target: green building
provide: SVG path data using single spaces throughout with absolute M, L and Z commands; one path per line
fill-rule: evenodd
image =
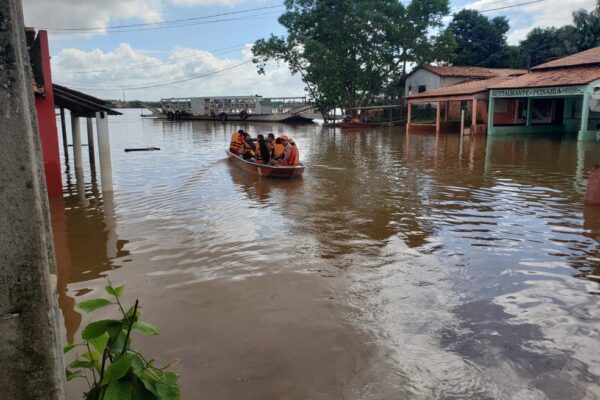
M 597 90 L 600 96 L 600 46 L 592 49 L 535 66 L 529 73 L 493 84 L 489 88 L 487 128 L 487 135 L 562 133 L 576 137 L 580 140 L 596 140 L 596 131 L 600 131 L 600 112 L 594 112 L 589 109 L 591 104 L 595 110 L 598 103 L 594 96 Z

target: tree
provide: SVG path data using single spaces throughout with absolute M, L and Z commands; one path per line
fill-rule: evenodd
M 510 67 L 510 51 L 505 36 L 510 27 L 508 21 L 505 17 L 497 17 L 490 19 L 477 11 L 466 9 L 456 13 L 448 28 L 454 35 L 456 42 L 456 49 L 450 61 L 455 65 L 465 65 L 487 67 Z
M 430 30 L 441 25 L 442 17 L 448 13 L 448 0 L 415 0 L 406 6 L 395 0 L 285 0 L 286 11 L 278 20 L 287 30 L 287 36 L 257 40 L 252 50 L 259 73 L 264 73 L 269 60 L 284 61 L 289 65 L 291 72 L 302 77 L 309 95 L 323 114 L 335 107 L 342 107 L 352 111 L 359 106 L 367 104 L 402 73 L 407 62 L 414 62 L 431 59 L 444 41 L 438 41 L 436 36 L 430 34 Z
M 589 12 L 583 9 L 573 12 L 574 25 L 576 33 L 575 40 L 575 45 L 578 51 L 586 50 L 600 45 L 600 1 L 598 1 L 595 9 Z
M 521 41 L 520 46 L 521 52 L 524 56 L 524 67 L 532 67 L 540 64 L 546 62 L 549 58 L 553 58 L 563 56 L 577 52 L 568 50 L 573 46 L 569 43 L 574 37 L 573 27 L 567 26 L 559 29 L 555 28 L 535 28 L 529 32 L 525 40 Z

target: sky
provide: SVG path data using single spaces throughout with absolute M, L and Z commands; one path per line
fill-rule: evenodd
M 292 76 L 285 64 L 272 62 L 264 75 L 259 75 L 251 61 L 251 46 L 255 40 L 285 33 L 276 18 L 284 11 L 283 0 L 22 0 L 26 25 L 49 30 L 53 81 L 105 99 L 154 100 L 170 97 L 187 97 L 229 95 L 304 96 L 304 86 L 298 76 Z M 509 19 L 511 26 L 507 39 L 510 44 L 518 44 L 533 27 L 561 26 L 572 23 L 571 12 L 581 8 L 592 10 L 597 0 L 540 0 L 529 4 L 484 13 L 490 17 L 502 15 Z M 468 8 L 487 10 L 531 2 L 533 0 L 451 0 L 452 11 Z M 153 25 L 107 30 L 102 27 L 138 24 L 156 23 L 186 19 L 169 28 Z M 86 30 L 68 30 L 74 28 L 93 28 Z

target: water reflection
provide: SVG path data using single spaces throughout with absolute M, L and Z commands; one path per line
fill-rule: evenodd
M 599 273 L 600 210 L 582 206 L 587 171 L 599 161 L 600 145 L 553 138 L 434 135 L 406 135 L 402 129 L 342 131 L 338 129 L 304 126 L 139 120 L 139 113 L 111 121 L 115 198 L 102 195 L 93 178 L 81 188 L 67 172 L 63 221 L 54 217 L 59 253 L 61 304 L 71 337 L 82 319 L 72 308 L 73 298 L 103 287 L 103 275 L 128 285 L 128 295 L 142 298 L 152 321 L 165 329 L 159 342 L 141 341 L 161 359 L 182 358 L 183 397 L 221 399 L 285 398 L 530 399 L 595 399 L 600 394 L 590 381 L 600 376 L 596 345 L 599 338 L 597 300 L 598 285 L 583 278 L 586 273 Z M 234 167 L 224 157 L 231 133 L 241 127 L 255 134 L 290 134 L 298 144 L 307 169 L 302 180 L 278 181 L 256 177 Z M 122 151 L 124 147 L 160 146 L 160 152 L 130 154 Z
M 91 177 L 91 181 L 85 184 L 83 171 L 78 169 L 75 184 L 67 171 L 67 182 L 64 199 L 53 199 L 51 212 L 54 232 L 54 239 L 59 269 L 58 283 L 59 303 L 64 319 L 68 343 L 72 343 L 81 322 L 81 315 L 74 307 L 76 300 L 68 294 L 68 285 L 73 283 L 93 280 L 107 276 L 106 272 L 120 266 L 115 263 L 115 259 L 128 256 L 129 252 L 124 248 L 128 240 L 119 240 L 117 236 L 113 192 L 100 193 L 94 173 Z M 76 295 L 85 294 L 89 290 L 83 290 Z

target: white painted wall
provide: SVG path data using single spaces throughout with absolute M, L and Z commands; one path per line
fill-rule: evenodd
M 405 88 L 405 96 L 413 95 L 418 93 L 418 86 L 426 86 L 426 91 L 430 91 L 442 87 L 453 85 L 464 81 L 467 79 L 463 77 L 442 77 L 425 69 L 420 69 L 407 78 Z

